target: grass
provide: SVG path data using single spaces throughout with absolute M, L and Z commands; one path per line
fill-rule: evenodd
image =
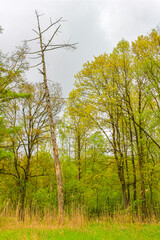
M 146 224 L 138 222 L 134 223 L 122 223 L 114 221 L 108 221 L 104 220 L 98 221 L 86 221 L 82 218 L 68 219 L 66 218 L 63 226 L 53 219 L 44 219 L 44 221 L 27 221 L 23 224 L 18 222 L 16 219 L 12 218 L 0 219 L 0 240 L 160 240 L 160 223 L 146 223 Z
M 80 230 L 76 229 L 66 229 L 68 228 L 51 230 L 33 229 L 27 229 L 5 230 L 1 230 L 0 233 L 0 240 L 36 240 L 144 240 L 156 240 L 160 239 L 160 226 L 156 226 L 148 225 L 141 226 L 133 225 L 134 226 L 109 225 L 103 226 L 105 225 L 98 224 L 94 225 L 92 224 Z

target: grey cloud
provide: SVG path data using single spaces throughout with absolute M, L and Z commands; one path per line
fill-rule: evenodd
M 82 67 L 85 62 L 93 60 L 93 55 L 97 56 L 105 52 L 110 52 L 112 49 L 122 37 L 130 41 L 136 39 L 138 35 L 147 33 L 154 27 L 159 24 L 159 14 L 160 4 L 159 0 L 74 0 L 13 0 L 6 0 L 1 4 L 0 13 L 0 25 L 4 28 L 4 32 L 0 39 L 1 48 L 3 52 L 13 51 L 15 45 L 19 45 L 22 40 L 31 38 L 34 36 L 32 28 L 36 28 L 36 20 L 34 10 L 37 9 L 39 13 L 43 13 L 45 14 L 41 19 L 42 26 L 45 27 L 48 23 L 51 16 L 53 20 L 62 17 L 68 21 L 62 23 L 61 33 L 56 38 L 57 43 L 70 40 L 72 42 L 80 42 L 76 51 L 57 50 L 47 54 L 47 64 L 48 78 L 56 82 L 60 82 L 62 86 L 65 96 L 67 96 L 70 90 L 73 88 L 74 76 Z M 41 77 L 36 69 L 32 69 L 27 75 L 27 78 L 31 81 L 41 81 Z

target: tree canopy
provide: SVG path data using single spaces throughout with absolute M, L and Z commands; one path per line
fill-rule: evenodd
M 123 39 L 116 46 L 111 53 L 104 53 L 96 57 L 90 62 L 86 62 L 81 70 L 75 77 L 74 89 L 70 93 L 68 99 L 64 102 L 61 87 L 58 83 L 49 85 L 50 93 L 50 110 L 53 120 L 55 134 L 60 158 L 63 184 L 63 200 L 62 205 L 69 214 L 74 210 L 81 211 L 89 216 L 98 216 L 105 214 L 112 216 L 120 212 L 128 212 L 134 216 L 140 215 L 143 219 L 155 216 L 158 220 L 160 211 L 160 129 L 160 33 L 158 28 L 152 30 L 148 35 L 140 36 L 131 43 Z M 20 219 L 24 219 L 25 212 L 34 215 L 39 215 L 42 219 L 46 213 L 58 212 L 58 196 L 56 174 L 59 165 L 54 164 L 53 150 L 50 139 L 49 122 L 49 117 L 47 110 L 45 85 L 41 83 L 34 84 L 25 80 L 24 75 L 29 66 L 26 59 L 27 44 L 18 48 L 11 57 L 0 54 L 0 180 L 0 210 L 9 202 L 9 207 L 14 213 L 18 212 Z M 59 114 L 65 103 L 63 114 Z M 42 53 L 45 47 L 42 43 Z

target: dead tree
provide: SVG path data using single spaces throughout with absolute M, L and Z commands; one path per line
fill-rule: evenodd
M 26 40 L 26 42 L 29 42 L 38 40 L 39 44 L 39 49 L 38 51 L 30 52 L 29 54 L 37 55 L 32 58 L 36 59 L 40 59 L 40 62 L 32 67 L 38 67 L 40 64 L 42 67 L 42 69 L 37 68 L 42 75 L 44 84 L 45 92 L 46 102 L 50 126 L 51 138 L 53 150 L 55 167 L 57 180 L 58 194 L 58 212 L 60 216 L 63 216 L 64 207 L 63 200 L 63 187 L 62 174 L 61 170 L 59 157 L 58 152 L 56 137 L 55 128 L 52 112 L 50 95 L 48 87 L 46 70 L 45 53 L 48 51 L 50 51 L 61 48 L 71 48 L 75 49 L 77 44 L 76 43 L 70 44 L 69 43 L 65 44 L 52 44 L 52 41 L 58 32 L 61 26 L 62 18 L 61 18 L 54 22 L 53 23 L 50 19 L 50 23 L 48 27 L 42 31 L 41 29 L 40 22 L 40 15 L 39 15 L 36 10 L 37 25 L 38 23 L 37 30 L 33 30 L 38 36 L 35 38 L 30 40 Z M 47 32 L 52 29 L 53 27 L 53 31 L 51 36 L 47 42 L 48 43 L 44 43 L 43 39 L 43 35 Z

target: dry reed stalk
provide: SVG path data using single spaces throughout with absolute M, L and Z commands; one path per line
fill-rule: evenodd
M 87 215 L 83 214 L 81 209 L 78 209 L 73 211 L 69 214 L 65 214 L 64 217 L 64 221 L 60 223 L 57 214 L 53 213 L 46 212 L 43 219 L 41 219 L 38 215 L 32 216 L 32 220 L 30 217 L 29 212 L 26 216 L 24 223 L 19 221 L 18 222 L 18 217 L 16 217 L 16 212 L 15 210 L 13 214 L 4 215 L 4 216 L 0 218 L 0 229 L 6 230 L 9 229 L 39 229 L 46 230 L 50 229 L 50 230 L 67 228 L 70 229 L 75 229 L 82 230 L 82 229 L 87 227 L 89 224 L 93 223 L 97 223 L 106 226 L 111 226 L 112 224 L 116 224 L 123 227 L 123 225 L 125 226 L 135 224 L 142 226 L 145 223 L 153 224 L 157 224 L 157 219 L 154 215 L 153 217 L 145 221 L 147 222 L 142 221 L 142 219 L 140 215 L 136 215 L 134 216 L 128 212 L 127 213 L 123 213 L 115 214 L 112 216 L 105 214 L 98 218 L 88 218 Z

